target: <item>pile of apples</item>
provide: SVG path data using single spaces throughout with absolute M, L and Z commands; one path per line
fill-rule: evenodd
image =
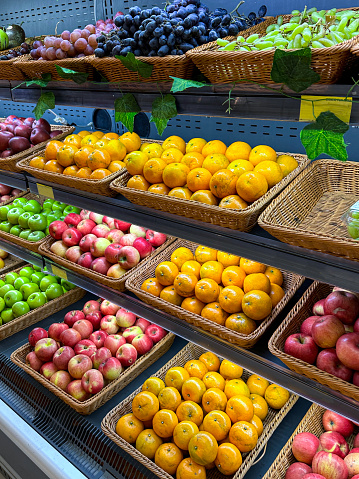
M 0 184 L 0 202 L 4 202 L 9 200 L 20 195 L 23 192 L 19 189 L 15 188 L 2 184 Z
M 295 458 L 298 462 L 293 463 L 286 471 L 285 479 L 359 479 L 359 433 L 354 439 L 353 447 L 351 451 L 346 439 L 354 433 L 354 424 L 349 420 L 332 411 L 326 410 L 322 417 L 322 423 L 325 431 L 319 438 L 310 432 L 305 432 L 297 434 L 294 438 L 292 445 L 292 452 Z
M 38 121 L 31 117 L 26 118 L 22 117 L 17 117 L 14 115 L 9 115 L 4 121 L 0 123 L 0 158 L 6 158 L 28 149 L 40 143 L 47 141 L 56 136 L 62 133 L 62 130 L 57 130 L 51 131 L 51 126 L 45 119 L 41 118 Z
M 355 386 L 359 386 L 359 300 L 355 294 L 335 287 L 332 293 L 314 304 L 312 311 L 314 315 L 305 319 L 300 328 L 300 332 L 289 336 L 285 341 L 284 352 L 310 364 L 315 364 L 318 368 L 347 382 L 352 382 Z
M 142 227 L 85 210 L 82 210 L 79 215 L 74 213 L 67 215 L 63 221 L 55 221 L 49 225 L 50 236 L 59 241 L 54 242 L 50 248 L 53 253 L 79 265 L 112 278 L 119 278 L 145 258 L 165 242 L 167 238 L 165 234 L 146 229 Z
M 117 379 L 125 369 L 135 363 L 138 357 L 148 353 L 156 343 L 166 336 L 167 332 L 162 328 L 106 300 L 101 301 L 91 300 L 86 302 L 82 310 L 74 310 L 67 313 L 63 323 L 52 323 L 47 331 L 39 326 L 30 332 L 28 340 L 34 350 L 27 354 L 26 363 L 33 369 L 39 372 L 52 383 L 65 391 L 78 401 L 84 401 L 100 391 L 110 382 Z

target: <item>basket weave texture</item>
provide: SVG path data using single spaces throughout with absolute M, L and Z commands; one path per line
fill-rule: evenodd
M 284 280 L 283 287 L 285 295 L 267 318 L 260 322 L 258 322 L 258 326 L 255 331 L 248 335 L 236 332 L 214 322 L 206 319 L 199 315 L 193 313 L 142 290 L 141 285 L 147 279 L 155 276 L 155 270 L 157 265 L 163 261 L 169 261 L 173 251 L 181 246 L 189 248 L 193 253 L 198 245 L 185 240 L 179 239 L 171 245 L 159 255 L 150 259 L 143 268 L 139 269 L 131 274 L 126 282 L 126 288 L 138 296 L 142 301 L 177 317 L 189 323 L 229 342 L 240 346 L 244 348 L 251 348 L 262 336 L 304 281 L 305 278 L 288 272 L 282 272 Z
M 313 404 L 308 411 L 298 426 L 269 469 L 262 479 L 285 479 L 286 472 L 291 464 L 297 462 L 292 452 L 292 446 L 294 438 L 297 434 L 304 432 L 308 432 L 313 434 L 319 438 L 320 435 L 325 432 L 322 423 L 322 416 L 326 409 L 316 404 Z M 354 432 L 347 440 L 350 450 L 352 447 L 354 442 L 355 434 Z M 356 433 L 358 433 L 358 429 L 356 429 Z
M 130 444 L 117 435 L 115 431 L 116 425 L 119 418 L 128 413 L 132 412 L 132 400 L 141 390 L 141 386 L 106 415 L 101 424 L 102 431 L 113 441 L 120 447 L 162 479 L 173 479 L 173 476 L 170 475 L 142 454 Z M 243 454 L 243 462 L 238 471 L 232 476 L 232 479 L 242 479 L 252 465 L 262 449 L 265 446 L 275 430 L 293 406 L 299 397 L 291 394 L 289 400 L 279 411 L 270 408 L 267 416 L 263 422 L 264 429 L 254 449 L 248 453 Z M 172 367 L 184 366 L 186 362 L 192 359 L 198 359 L 200 355 L 206 351 L 190 342 L 186 347 L 181 350 L 177 355 L 162 368 L 153 375 L 164 380 L 167 371 Z M 215 468 L 207 471 L 207 479 L 223 479 L 224 476 Z M 250 373 L 244 369 L 242 377 L 245 381 L 251 373 Z
M 9 254 L 7 258 L 4 260 L 5 264 L 4 268 L 0 269 L 0 274 L 3 275 L 11 271 L 14 271 L 15 268 L 23 267 L 25 265 L 25 261 L 22 260 L 15 256 L 11 254 Z
M 289 335 L 300 332 L 300 326 L 307 317 L 312 316 L 312 306 L 319 300 L 324 298 L 332 292 L 332 286 L 322 283 L 314 282 L 305 293 L 271 337 L 268 344 L 270 352 L 277 357 L 291 369 L 298 373 L 310 378 L 339 392 L 358 401 L 359 401 L 359 387 L 321 370 L 314 365 L 312 365 L 285 353 L 284 348 L 285 341 Z
M 268 207 L 259 218 L 258 222 L 261 227 L 283 242 L 352 259 L 359 260 L 359 243 L 350 237 L 346 226 L 340 218 L 350 206 L 359 199 L 359 164 L 355 162 L 342 162 L 335 160 L 324 159 L 315 161 L 290 184 Z
M 26 363 L 26 355 L 33 350 L 28 342 L 12 353 L 10 358 L 12 362 L 16 364 L 54 394 L 74 409 L 80 414 L 89 415 L 104 404 L 116 394 L 129 384 L 135 378 L 150 366 L 166 352 L 169 350 L 174 340 L 174 335 L 169 333 L 161 340 L 147 353 L 135 361 L 135 363 L 125 370 L 118 379 L 112 381 L 99 392 L 87 400 L 82 402 L 78 401 L 69 394 L 53 384 L 38 372 L 31 368 Z
M 0 341 L 16 333 L 17 332 L 26 328 L 78 301 L 86 294 L 86 291 L 79 288 L 74 288 L 61 296 L 48 302 L 44 305 L 33 310 L 26 314 L 14 319 L 7 323 L 0 326 Z M 19 273 L 21 267 L 12 270 Z M 0 278 L 4 279 L 5 275 L 1 275 Z
M 185 53 L 212 83 L 230 83 L 238 81 L 252 81 L 260 83 L 274 83 L 271 79 L 271 72 L 275 50 L 246 52 L 240 51 L 219 51 L 216 41 L 195 48 Z M 351 47 L 359 40 L 359 36 L 331 47 L 312 49 L 311 68 L 322 77 L 318 83 L 329 84 L 337 82 L 341 76 L 351 55 Z M 277 22 L 277 16 L 255 26 L 241 34 L 246 38 L 252 34 L 257 33 L 262 37 L 265 33 L 268 26 Z M 283 23 L 288 22 L 293 15 L 283 15 Z M 226 37 L 230 41 L 234 41 L 237 37 Z M 359 10 L 358 6 L 349 10 Z
M 0 60 L 0 80 L 16 81 L 20 81 L 25 79 L 25 78 L 21 71 L 17 67 L 15 63 L 19 57 L 16 57 L 9 60 Z M 6 50 L 0 52 L 1 56 L 9 53 L 10 49 Z M 18 51 L 20 47 L 15 47 L 17 48 L 11 49 Z

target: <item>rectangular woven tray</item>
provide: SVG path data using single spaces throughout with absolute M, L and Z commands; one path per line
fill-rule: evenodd
M 341 215 L 355 202 L 359 199 L 359 164 L 355 162 L 344 162 L 327 159 L 321 159 L 315 161 L 303 172 L 272 202 L 259 218 L 258 223 L 261 227 L 283 242 L 340 256 L 355 260 L 359 260 L 359 243 L 349 236 L 346 225 L 340 219 Z
M 16 67 L 15 63 L 18 57 L 16 57 L 9 60 L 1 60 L 0 67 L 1 65 L 0 72 L 0 80 L 16 81 L 20 81 L 25 79 L 25 78 L 21 71 Z M 10 49 L 1 51 L 1 56 L 9 54 Z M 20 47 L 17 47 L 13 50 L 19 51 Z
M 103 405 L 116 394 L 124 388 L 135 378 L 150 366 L 166 352 L 169 350 L 174 340 L 174 335 L 170 332 L 147 353 L 135 361 L 135 363 L 125 370 L 118 379 L 112 381 L 107 385 L 98 393 L 87 400 L 82 402 L 78 401 L 69 394 L 53 384 L 38 372 L 27 366 L 25 357 L 32 349 L 29 342 L 19 348 L 11 354 L 10 360 L 17 365 L 39 382 L 50 391 L 79 413 L 85 415 L 90 414 Z
M 102 430 L 111 440 L 154 473 L 161 479 L 173 479 L 173 477 L 160 468 L 152 461 L 143 455 L 133 446 L 118 436 L 115 431 L 116 425 L 119 418 L 128 413 L 132 412 L 131 404 L 134 397 L 141 391 L 141 387 L 135 391 L 126 399 L 108 413 L 102 421 L 101 426 Z M 275 410 L 270 408 L 267 416 L 263 422 L 264 429 L 254 449 L 248 453 L 243 455 L 243 462 L 239 469 L 232 477 L 232 479 L 241 479 L 249 469 L 278 426 L 297 401 L 298 396 L 291 394 L 287 403 L 279 410 Z M 152 376 L 158 377 L 164 380 L 167 371 L 172 367 L 184 366 L 186 362 L 192 359 L 198 359 L 200 355 L 206 351 L 198 346 L 191 343 L 181 350 L 176 356 Z M 215 468 L 207 471 L 207 479 L 223 479 L 224 476 Z M 251 373 L 244 370 L 242 377 L 245 381 Z
M 307 317 L 312 316 L 312 306 L 319 300 L 325 298 L 328 294 L 332 292 L 333 287 L 325 283 L 314 282 L 307 290 L 300 300 L 294 307 L 269 340 L 268 347 L 271 353 L 277 357 L 291 369 L 298 373 L 340 392 L 345 395 L 359 401 L 359 387 L 321 370 L 314 365 L 309 364 L 284 352 L 284 345 L 285 341 L 289 335 L 299 332 L 301 324 Z
M 291 464 L 297 462 L 291 451 L 294 438 L 297 434 L 304 432 L 312 433 L 318 437 L 325 432 L 322 423 L 322 416 L 326 409 L 314 403 L 310 408 L 277 457 L 270 468 L 262 479 L 285 479 L 286 472 Z M 350 449 L 354 442 L 355 434 L 359 432 L 357 427 L 356 429 L 356 433 L 353 434 L 347 439 Z
M 199 315 L 193 313 L 142 290 L 141 285 L 147 279 L 155 276 L 155 270 L 157 265 L 163 261 L 169 261 L 172 253 L 176 249 L 181 246 L 189 248 L 193 253 L 198 245 L 188 241 L 179 239 L 168 247 L 165 251 L 148 261 L 144 267 L 133 272 L 126 281 L 126 288 L 138 296 L 142 301 L 177 317 L 193 325 L 211 333 L 225 340 L 245 348 L 251 348 L 262 336 L 304 281 L 305 278 L 295 274 L 287 272 L 282 272 L 284 279 L 283 288 L 286 294 L 265 320 L 258 322 L 258 326 L 255 331 L 248 335 L 242 334 L 227 328 L 212 321 L 206 319 Z
M 25 265 L 25 261 L 22 260 L 15 256 L 11 254 L 10 253 L 6 259 L 4 259 L 5 264 L 4 268 L 0 269 L 0 274 L 3 275 L 17 268 L 21 267 Z
M 243 210 L 229 209 L 205 204 L 195 201 L 182 199 L 165 195 L 157 194 L 126 187 L 131 175 L 127 172 L 112 182 L 110 186 L 112 189 L 124 196 L 133 203 L 182 216 L 204 222 L 242 231 L 250 231 L 256 223 L 259 216 L 269 203 L 284 188 L 302 171 L 311 163 L 305 155 L 293 154 L 294 158 L 298 161 L 298 167 L 272 188 L 260 198 Z

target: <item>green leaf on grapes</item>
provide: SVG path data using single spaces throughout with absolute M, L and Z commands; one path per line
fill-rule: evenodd
M 77 72 L 73 70 L 59 66 L 60 65 L 55 65 L 56 70 L 60 77 L 69 80 L 69 79 L 74 81 L 75 83 L 80 84 L 85 83 L 88 77 L 88 73 L 82 72 Z
M 26 82 L 26 86 L 37 85 L 41 87 L 46 87 L 49 82 L 51 81 L 51 73 L 43 73 L 45 74 L 41 74 L 41 78 L 35 78 L 31 80 L 27 80 Z
M 169 120 L 177 115 L 177 111 L 176 104 L 174 96 L 170 94 L 165 95 L 157 98 L 153 101 L 152 106 L 152 112 L 150 122 L 154 122 L 158 132 L 161 136 L 167 125 Z
M 175 77 L 169 76 L 173 79 L 173 83 L 170 91 L 174 93 L 180 92 L 192 87 L 196 88 L 200 88 L 206 86 L 207 84 L 203 82 L 200 82 L 191 80 L 187 80 Z
M 137 113 L 139 113 L 141 110 L 134 96 L 130 93 L 126 93 L 123 97 L 115 99 L 115 122 L 121 122 L 132 134 L 134 127 L 134 119 Z
M 138 72 L 140 76 L 144 78 L 148 78 L 152 75 L 153 66 L 151 65 L 136 59 L 135 55 L 133 53 L 129 52 L 126 56 L 122 56 L 116 55 L 115 57 L 121 61 L 123 65 L 131 71 L 136 72 Z
M 342 161 L 346 161 L 348 156 L 343 136 L 344 134 L 349 128 L 348 124 L 339 119 L 336 115 L 329 111 L 321 113 L 315 122 L 309 124 L 303 128 L 300 134 L 301 141 L 306 150 L 309 159 L 313 160 L 321 154 L 324 153 L 335 159 Z
M 41 95 L 33 111 L 36 120 L 37 120 L 42 117 L 45 112 L 49 109 L 53 109 L 55 106 L 55 96 L 53 92 L 48 91 L 41 94 Z
M 292 90 L 299 93 L 320 80 L 320 75 L 310 68 L 312 53 L 310 48 L 304 48 L 293 51 L 286 52 L 286 51 L 279 49 L 275 51 L 271 73 L 271 79 L 277 83 L 282 83 L 288 86 Z

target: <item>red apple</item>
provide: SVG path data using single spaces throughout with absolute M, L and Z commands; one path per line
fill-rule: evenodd
M 311 334 L 315 342 L 322 349 L 335 347 L 337 341 L 345 332 L 344 326 L 342 322 L 334 315 L 324 315 L 319 318 L 313 323 L 312 327 Z
M 359 318 L 357 318 L 354 324 L 353 328 L 353 332 L 359 332 Z
M 131 326 L 133 327 L 126 328 L 123 332 L 123 336 L 126 340 L 128 343 L 132 343 L 133 339 L 137 336 L 141 334 L 143 334 L 141 328 L 137 326 Z
M 74 351 L 76 355 L 80 354 L 84 354 L 90 358 L 97 350 L 97 348 L 95 344 L 89 339 L 83 339 L 77 343 L 74 349 Z
M 147 320 L 141 317 L 137 318 L 137 319 L 135 323 L 135 326 L 139 326 L 144 334 L 148 326 L 150 326 L 151 323 Z
M 53 361 L 58 370 L 67 370 L 68 368 L 68 364 L 71 358 L 75 357 L 75 353 L 74 351 L 71 347 L 67 346 L 61 346 L 55 353 L 53 357 Z
M 13 191 L 11 187 L 3 184 L 0 184 L 0 195 L 8 195 Z
M 313 434 L 308 432 L 304 432 L 296 435 L 294 438 L 292 445 L 292 451 L 294 456 L 297 460 L 306 464 L 310 465 L 315 454 L 317 453 L 320 443 L 319 439 Z
M 151 254 L 152 250 L 152 246 L 150 242 L 144 238 L 142 237 L 137 237 L 132 246 L 137 249 L 140 255 L 140 259 L 143 259 Z
M 284 347 L 284 351 L 285 353 L 311 364 L 314 364 L 318 354 L 318 348 L 316 344 L 311 336 L 306 336 L 299 333 L 290 335 L 286 340 Z
M 52 222 L 49 226 L 49 232 L 52 237 L 57 240 L 63 239 L 62 238 L 63 233 L 68 229 L 68 228 L 67 224 L 63 221 L 57 220 Z
M 300 333 L 304 335 L 308 335 L 311 336 L 311 329 L 313 324 L 316 320 L 317 319 L 321 318 L 323 316 L 311 316 L 307 318 L 306 318 L 302 324 L 301 325 L 300 329 Z
M 103 377 L 109 381 L 112 381 L 118 378 L 121 374 L 123 370 L 123 366 L 122 365 L 118 359 L 114 357 L 111 357 L 106 360 L 100 364 L 99 369 L 100 373 L 104 376 Z
M 91 357 L 93 366 L 94 368 L 98 369 L 99 365 L 103 362 L 110 357 L 112 357 L 111 351 L 107 348 L 105 347 L 101 347 Z
M 130 234 L 134 234 L 137 237 L 141 237 L 145 238 L 146 236 L 146 229 L 143 227 L 135 225 L 132 224 L 130 227 L 130 231 L 129 229 Z
M 97 224 L 101 224 L 103 221 L 104 215 L 98 214 L 99 213 L 90 212 L 89 217 L 89 218 Z
M 55 340 L 51 338 L 41 338 L 35 345 L 35 350 L 36 355 L 41 361 L 46 362 L 51 361 L 54 354 L 57 350 L 58 346 Z
M 104 300 L 101 304 L 100 306 L 100 310 L 103 315 L 116 315 L 117 312 L 120 308 L 120 306 L 107 300 Z
M 114 264 L 118 263 L 119 255 L 119 253 L 122 248 L 123 247 L 119 244 L 113 244 L 111 243 L 106 249 L 104 254 L 107 261 L 113 264 Z
M 104 385 L 104 378 L 101 372 L 96 369 L 90 369 L 90 370 L 86 372 L 82 378 L 81 382 L 83 387 L 85 391 L 91 394 L 95 394 L 99 392 L 103 389 Z
M 107 239 L 112 243 L 110 244 L 119 244 L 120 240 L 124 234 L 122 231 L 115 229 L 110 230 L 105 237 Z
M 70 213 L 64 218 L 64 222 L 68 225 L 68 228 L 77 227 L 78 225 L 81 221 L 81 216 L 78 214 L 74 213 Z M 81 232 L 80 229 L 79 231 Z
M 108 277 L 115 278 L 119 278 L 128 272 L 124 269 L 119 265 L 121 264 L 113 264 L 108 270 L 106 274 Z
M 146 239 L 150 242 L 152 246 L 156 247 L 160 246 L 166 242 L 167 237 L 165 234 L 153 231 L 154 230 L 147 230 L 146 233 Z
M 93 235 L 91 236 L 97 237 L 96 235 L 92 233 L 93 228 L 96 226 L 96 223 L 93 221 L 89 219 L 83 219 L 78 223 L 77 228 L 84 236 L 91 234 Z M 90 251 L 88 250 L 83 250 L 86 251 Z
M 286 474 L 284 479 L 302 479 L 304 475 L 309 473 L 313 471 L 312 470 L 310 466 L 304 463 L 300 462 L 296 462 L 292 464 L 291 464 L 288 469 L 287 468 Z
M 100 331 L 96 331 L 91 334 L 89 339 L 94 343 L 97 349 L 98 349 L 104 346 L 104 342 L 106 338 L 108 335 L 105 331 L 101 330 Z
M 125 232 L 130 229 L 131 225 L 131 223 L 128 223 L 121 220 L 115 219 L 114 221 L 116 229 L 121 230 L 119 231 Z
M 66 256 L 66 252 L 68 248 L 63 242 L 64 241 L 56 241 L 50 246 L 50 250 L 55 254 L 61 257 L 65 258 Z
M 94 329 L 92 324 L 89 320 L 85 319 L 81 319 L 83 320 L 76 321 L 73 326 L 73 329 L 77 330 L 80 334 L 81 335 L 81 339 L 88 339 L 93 330 Z
M 339 360 L 347 367 L 355 370 L 359 370 L 359 333 L 354 332 L 345 334 L 339 338 L 336 345 L 336 349 Z
M 125 328 L 133 326 L 135 323 L 137 318 L 135 314 L 123 308 L 121 308 L 117 311 L 116 316 L 116 321 L 118 326 L 121 327 L 125 327 Z
M 73 246 L 78 245 L 82 237 L 82 234 L 78 229 L 74 228 L 69 228 L 63 232 L 62 236 L 62 240 L 66 246 L 70 247 Z
M 32 129 L 31 127 L 24 125 L 19 125 L 15 127 L 14 132 L 15 136 L 19 136 L 28 139 L 30 138 L 30 136 Z
M 78 265 L 86 268 L 89 269 L 94 260 L 94 258 L 89 251 L 85 253 L 81 254 L 77 262 Z
M 133 234 L 126 234 L 120 239 L 119 243 L 123 246 L 132 246 L 137 237 Z
M 92 368 L 92 360 L 87 355 L 83 354 L 78 354 L 71 358 L 69 362 L 68 363 L 68 370 L 71 376 L 76 379 L 81 379 L 85 372 Z
M 307 473 L 309 474 L 305 474 L 302 479 L 326 479 L 325 477 L 320 474 L 312 473 Z
M 55 362 L 50 361 L 43 364 L 40 369 L 40 374 L 41 374 L 48 379 L 52 378 L 51 377 L 58 369 L 54 363 Z
M 82 219 L 89 219 L 89 216 L 91 212 L 87 210 L 84 210 L 84 209 L 80 211 L 80 215 Z
M 54 323 L 50 325 L 48 332 L 48 336 L 56 341 L 60 341 L 60 336 L 63 331 L 67 329 L 69 329 L 69 325 L 65 323 Z
M 340 415 L 333 411 L 326 410 L 323 415 L 322 420 L 323 426 L 326 431 L 334 431 L 340 433 L 343 437 L 348 437 L 352 434 L 354 430 L 354 426 L 352 422 L 346 418 Z
M 33 350 L 32 352 L 28 353 L 25 360 L 26 360 L 26 364 L 36 371 L 40 371 L 41 367 L 42 367 L 43 363 L 37 356 Z
M 91 397 L 91 395 L 83 388 L 81 379 L 76 380 L 72 381 L 68 384 L 66 391 L 73 397 L 77 400 L 82 402 L 85 401 Z
M 30 142 L 27 138 L 20 136 L 15 136 L 9 140 L 8 145 L 9 148 L 12 149 L 15 154 L 23 151 L 26 150 L 31 147 L 31 143 Z
M 86 315 L 98 311 L 100 311 L 100 304 L 98 301 L 92 300 L 90 300 L 86 302 L 83 308 L 83 313 Z
M 77 244 L 76 246 L 72 246 L 68 248 L 65 254 L 66 259 L 74 263 L 77 263 L 82 255 L 80 247 Z
M 133 339 L 131 344 L 134 346 L 140 355 L 143 355 L 150 351 L 153 346 L 153 342 L 151 338 L 146 334 L 139 334 Z
M 91 244 L 90 250 L 91 254 L 96 258 L 99 257 L 103 257 L 106 249 L 110 244 L 110 242 L 106 238 L 100 237 L 93 241 L 92 246 Z
M 349 478 L 351 478 L 356 475 L 359 475 L 359 453 L 357 452 L 355 453 L 351 453 L 345 457 L 344 461 L 348 469 L 349 474 Z
M 359 453 L 359 448 L 357 447 L 358 448 L 354 448 L 349 451 L 349 453 Z
M 314 315 L 324 315 L 324 308 L 325 298 L 320 300 L 315 303 L 312 310 Z
M 114 221 L 114 218 L 107 216 L 103 216 L 102 222 L 110 226 Z
M 72 328 L 66 330 L 61 333 L 60 340 L 63 345 L 72 347 L 73 348 L 82 338 L 81 339 L 81 335 L 79 332 Z
M 118 261 L 122 268 L 127 270 L 132 268 L 138 264 L 140 260 L 140 255 L 136 248 L 132 246 L 125 246 L 119 251 Z
M 80 241 L 79 244 L 80 247 L 83 252 L 90 252 L 91 245 L 92 245 L 94 241 L 97 237 L 95 235 L 91 234 L 87 234 L 83 236 Z
M 136 348 L 131 344 L 125 344 L 120 347 L 116 353 L 116 357 L 120 362 L 124 368 L 131 366 L 136 360 L 137 358 L 137 353 L 138 355 Z
M 91 323 L 93 327 L 93 331 L 100 329 L 100 324 L 102 317 L 103 317 L 101 312 L 100 311 L 96 311 L 96 312 L 86 315 L 85 319 Z
M 316 366 L 320 369 L 329 373 L 345 381 L 350 381 L 352 377 L 353 371 L 345 366 L 338 358 L 336 349 L 330 348 L 321 351 L 317 357 Z
M 150 324 L 145 331 L 145 334 L 151 338 L 154 343 L 158 343 L 162 338 L 166 336 L 167 332 L 161 327 L 155 324 Z
M 67 371 L 61 370 L 60 370 L 56 372 L 50 377 L 50 382 L 52 383 L 61 389 L 65 391 L 67 390 L 67 386 L 71 383 L 72 379 L 70 375 Z
M 320 450 L 323 450 L 327 452 L 330 452 L 337 455 L 343 459 L 347 455 L 349 451 L 349 447 L 344 437 L 340 433 L 333 431 L 327 431 L 319 437 L 320 445 Z
M 118 332 L 119 328 L 116 321 L 116 316 L 110 315 L 106 315 L 101 319 L 100 328 L 105 331 L 109 334 L 115 334 Z
M 104 343 L 104 347 L 109 349 L 113 355 L 111 356 L 115 356 L 117 351 L 119 347 L 126 343 L 126 339 L 123 336 L 116 334 L 112 335 L 110 335 L 106 337 Z
M 32 124 L 32 127 L 33 129 L 38 128 L 42 129 L 48 132 L 49 134 L 51 131 L 51 126 L 48 121 L 42 118 L 38 119 L 40 120 L 34 120 Z
M 348 469 L 343 459 L 335 454 L 330 453 L 323 451 L 319 451 L 321 452 L 316 453 L 313 459 L 312 464 L 312 468 L 314 473 L 322 474 L 327 479 L 348 479 Z
M 34 347 L 37 341 L 41 339 L 49 337 L 48 336 L 48 334 L 46 330 L 40 327 L 36 327 L 38 328 L 35 328 L 29 333 L 28 340 L 31 346 Z
M 111 263 L 108 262 L 105 257 L 98 257 L 94 259 L 94 260 L 91 264 L 91 268 L 94 272 L 95 271 L 100 274 L 106 275 L 108 271 L 111 266 Z
M 102 224 L 98 224 L 92 229 L 91 233 L 95 235 L 99 238 L 106 238 L 107 234 L 111 231 L 108 225 Z
M 85 314 L 82 311 L 78 310 L 73 310 L 66 313 L 64 320 L 65 323 L 70 327 L 72 327 L 75 322 L 77 321 L 85 318 Z
M 325 314 L 333 314 L 345 324 L 353 324 L 356 319 L 359 315 L 359 302 L 357 298 L 354 294 L 344 291 L 335 291 L 329 294 L 325 300 L 324 306 L 324 310 Z

